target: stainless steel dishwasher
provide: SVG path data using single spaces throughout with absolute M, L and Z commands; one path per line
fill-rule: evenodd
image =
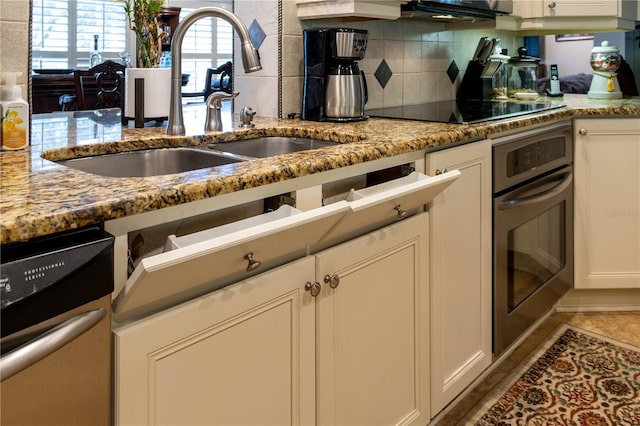
M 111 327 L 110 302 L 113 289 L 113 238 L 97 226 L 3 246 L 0 274 L 1 339 L 0 374 L 0 422 L 3 426 L 14 425 L 108 425 L 111 421 Z

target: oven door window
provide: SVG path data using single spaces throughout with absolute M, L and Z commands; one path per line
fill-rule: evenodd
M 509 231 L 508 242 L 508 309 L 509 313 L 514 309 L 565 267 L 566 262 L 565 227 L 565 201 L 557 204 L 528 221 Z

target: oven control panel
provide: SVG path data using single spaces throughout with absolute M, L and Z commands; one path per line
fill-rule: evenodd
M 509 152 L 506 159 L 507 163 L 507 176 L 510 177 L 523 173 L 558 159 L 562 159 L 566 154 L 565 145 L 563 136 L 558 136 L 551 138 L 528 144 Z
M 497 193 L 513 186 L 518 185 L 540 175 L 573 163 L 573 156 L 571 124 L 564 121 L 546 126 L 495 139 L 493 145 L 493 192 Z

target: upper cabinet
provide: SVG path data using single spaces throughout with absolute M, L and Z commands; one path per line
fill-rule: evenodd
M 400 18 L 400 5 L 407 2 L 405 0 L 296 0 L 297 12 L 298 19 L 342 18 L 390 19 L 392 20 Z
M 496 28 L 532 34 L 548 34 L 586 32 L 621 31 L 633 30 L 635 26 L 635 19 L 638 15 L 638 2 L 634 0 L 514 0 L 514 13 L 509 16 L 498 16 L 496 22 Z

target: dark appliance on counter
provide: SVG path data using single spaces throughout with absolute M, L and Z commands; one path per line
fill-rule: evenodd
M 503 54 L 496 54 L 495 50 L 500 40 L 496 38 L 481 37 L 477 45 L 473 56 L 469 62 L 456 96 L 459 100 L 490 100 L 496 98 L 497 93 L 493 90 L 496 82 L 494 78 L 505 66 L 500 58 Z M 506 50 L 499 49 L 504 53 Z
M 22 424 L 26 425 L 55 424 L 70 426 L 111 424 L 111 294 L 114 288 L 113 263 L 113 250 L 114 238 L 99 227 L 93 226 L 87 228 L 34 239 L 26 242 L 3 245 L 0 278 L 1 351 L 0 360 L 1 400 L 0 421 L 2 425 Z
M 444 19 L 450 20 L 452 19 L 473 21 L 486 20 L 495 20 L 496 15 L 510 14 L 513 10 L 513 0 L 413 0 L 401 6 L 402 16 L 411 18 Z
M 367 101 L 367 89 L 364 73 L 360 70 L 356 61 L 364 58 L 368 35 L 367 30 L 361 30 L 341 28 L 323 29 L 305 30 L 303 35 L 304 73 L 302 111 L 301 118 L 305 120 L 347 122 L 365 120 L 364 107 Z
M 573 281 L 573 173 L 572 127 L 570 123 L 562 122 L 541 128 L 527 131 L 495 140 L 493 146 L 493 349 L 495 355 L 502 353 L 532 325 L 550 311 L 557 301 L 571 288 Z
M 498 102 L 478 100 L 449 100 L 421 104 L 373 109 L 367 111 L 369 116 L 374 117 L 428 121 L 461 124 L 468 124 L 491 120 L 495 120 L 529 114 L 562 107 L 565 105 L 548 102 L 524 102 L 510 101 Z

